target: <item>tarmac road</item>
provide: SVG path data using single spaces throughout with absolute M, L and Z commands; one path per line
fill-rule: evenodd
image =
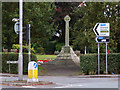
M 100 77 L 102 76 L 97 77 L 81 76 L 40 76 L 38 77 L 39 81 L 47 81 L 52 82 L 55 84 L 46 85 L 30 86 L 12 86 L 2 85 L 2 88 L 118 88 L 118 77 L 113 77 L 113 75 L 110 77 Z M 2 81 L 7 81 L 18 80 L 17 74 L 16 76 L 13 75 L 12 77 L 8 77 L 4 76 L 0 77 L 1 79 L 2 77 Z M 24 75 L 24 80 L 27 80 L 27 75 Z

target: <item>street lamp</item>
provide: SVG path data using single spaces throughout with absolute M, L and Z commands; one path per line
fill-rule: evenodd
M 19 33 L 19 53 L 18 66 L 18 80 L 23 80 L 23 52 L 22 54 L 23 50 L 22 52 L 22 46 L 23 32 L 22 33 L 23 29 L 23 28 L 26 29 L 26 33 L 24 34 L 26 34 L 26 38 L 28 38 L 27 41 L 29 40 L 29 63 L 31 61 L 30 58 L 31 60 L 30 55 L 31 55 L 30 50 L 30 25 L 29 23 L 26 27 L 23 27 L 23 0 L 19 0 L 19 19 L 17 18 L 13 18 L 12 21 L 16 22 L 14 28 L 15 26 L 15 31 L 18 35 Z
M 28 25 L 25 27 L 23 27 L 21 28 L 26 30 L 26 32 L 22 32 L 23 35 L 24 33 L 24 38 L 27 43 L 29 40 L 29 48 L 28 52 L 29 56 L 29 63 L 31 60 L 30 55 L 31 57 L 30 46 L 30 24 L 26 24 Z M 22 49 L 21 42 L 20 41 L 21 37 L 20 32 L 20 24 L 19 19 L 15 18 L 13 18 L 12 21 L 16 22 L 14 26 L 15 33 L 18 34 L 19 34 L 19 48 L 20 50 L 19 51 Z M 20 65 L 23 64 L 23 59 L 22 62 L 21 64 L 20 57 L 21 57 L 21 52 L 19 52 L 19 59 L 17 60 L 19 60 L 18 63 L 19 68 L 18 66 L 18 72 L 22 70 L 20 69 L 23 69 L 23 65 Z M 23 58 L 23 55 L 22 56 Z M 21 74 L 20 73 L 20 75 L 21 75 Z M 21 81 L 21 78 L 20 79 Z
M 19 74 L 18 77 L 19 80 L 23 80 L 23 60 L 22 47 L 22 37 L 23 39 L 22 31 L 23 27 L 22 29 L 23 25 L 22 27 L 23 21 L 23 0 L 19 0 L 19 17 L 20 25 L 19 38 L 19 54 L 18 67 L 18 71 L 19 69 L 18 74 Z
M 23 80 L 23 60 L 22 47 L 22 42 L 23 34 L 22 36 L 23 33 L 22 31 L 23 27 L 22 23 L 23 25 L 23 19 L 22 21 L 23 15 L 23 0 L 19 0 L 19 19 L 17 18 L 13 18 L 12 21 L 15 22 L 16 22 L 15 25 L 15 32 L 18 34 L 19 31 L 19 51 L 18 64 L 18 80 Z M 19 22 L 18 23 L 18 21 L 19 21 Z

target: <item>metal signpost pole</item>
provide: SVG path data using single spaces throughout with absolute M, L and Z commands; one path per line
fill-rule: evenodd
M 107 42 L 106 44 L 106 75 L 107 73 Z
M 98 74 L 100 74 L 100 66 L 99 55 L 99 41 L 98 43 Z
M 30 37 L 30 24 L 28 24 L 29 30 L 29 53 L 28 51 L 29 55 L 29 63 L 31 60 L 30 56 L 31 57 L 30 47 L 31 49 L 30 44 L 30 40 L 31 42 Z
M 23 6 L 23 1 L 21 0 L 19 0 L 19 14 L 20 26 L 19 39 L 19 55 L 18 68 L 18 78 L 19 80 L 23 80 L 23 61 L 22 48 L 22 36 L 23 38 L 22 33 L 22 26 L 23 28 L 22 23 L 22 18 L 23 12 L 23 8 L 22 4 Z

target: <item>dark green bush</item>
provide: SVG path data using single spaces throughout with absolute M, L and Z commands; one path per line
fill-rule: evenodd
M 7 61 L 17 61 L 18 59 L 19 54 L 17 53 L 2 53 L 2 72 L 5 73 L 9 73 L 7 72 L 11 73 L 18 73 L 18 64 L 10 64 L 10 72 L 9 71 L 9 64 L 7 64 Z M 23 54 L 23 73 L 26 74 L 27 74 L 28 70 L 28 54 Z M 37 61 L 37 57 L 36 56 L 32 54 L 31 57 L 31 61 Z
M 37 51 L 37 53 L 41 54 L 45 54 L 44 48 L 42 47 L 38 47 L 36 51 Z
M 89 54 L 85 55 L 81 55 L 80 58 L 80 67 L 82 72 L 86 74 L 97 74 L 98 72 L 98 55 L 96 54 Z M 107 63 L 108 67 L 108 73 L 111 74 L 112 72 L 116 74 L 120 73 L 120 69 L 119 71 L 120 67 L 120 64 L 119 66 L 120 62 L 120 53 L 111 53 L 113 54 L 108 54 L 108 65 Z M 106 68 L 106 54 L 100 54 L 100 72 L 101 74 L 105 74 Z
M 60 51 L 62 47 L 63 45 L 64 47 L 64 43 L 57 43 L 56 46 L 56 51 Z

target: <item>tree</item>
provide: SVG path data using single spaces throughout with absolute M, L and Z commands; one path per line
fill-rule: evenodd
M 52 35 L 53 35 L 54 29 L 52 16 L 54 13 L 55 9 L 55 5 L 51 3 L 47 2 L 24 2 L 23 9 L 24 10 L 23 15 L 23 19 L 24 23 L 23 24 L 25 25 L 23 25 L 25 28 L 26 24 L 31 24 L 31 42 L 32 46 L 34 46 L 37 50 L 37 47 L 45 47 L 50 40 Z M 13 44 L 18 43 L 18 35 L 16 34 L 15 33 L 13 29 L 14 25 L 14 22 L 12 22 L 13 17 L 14 18 L 19 18 L 19 10 L 18 3 L 14 3 L 6 2 L 8 3 L 3 3 L 2 11 L 3 9 L 2 16 L 3 20 L 2 37 L 3 38 L 2 42 L 4 47 L 7 48 L 11 49 L 12 45 Z M 7 8 L 10 6 L 11 6 L 11 8 Z M 25 30 L 22 31 L 25 32 Z
M 74 23 L 73 33 L 74 31 L 73 36 L 74 37 L 76 38 L 74 39 L 73 40 L 73 48 L 74 46 L 77 50 L 79 47 L 81 51 L 84 52 L 84 47 L 86 44 L 89 50 L 87 51 L 92 52 L 96 52 L 97 48 L 97 44 L 96 44 L 94 39 L 95 39 L 96 36 L 95 35 L 93 31 L 93 28 L 96 23 L 100 22 L 102 23 L 109 22 L 111 26 L 111 30 L 110 43 L 108 44 L 108 48 L 111 48 L 112 52 L 113 50 L 113 48 L 119 48 L 116 45 L 118 44 L 117 39 L 114 39 L 119 37 L 114 35 L 116 35 L 115 32 L 119 33 L 119 28 L 115 27 L 119 25 L 118 21 L 120 20 L 117 20 L 118 18 L 119 17 L 117 12 L 119 11 L 118 7 L 115 6 L 119 4 L 118 3 L 114 3 L 100 2 L 89 3 L 91 2 L 87 3 L 87 7 L 76 8 L 76 10 L 74 10 L 72 15 L 75 16 L 79 16 L 82 18 L 78 18 L 75 24 Z M 108 11 L 108 7 L 110 9 L 112 6 L 112 11 Z M 104 46 L 102 43 L 101 47 L 104 48 Z M 86 36 L 85 36 L 85 32 L 86 32 Z M 80 38 L 82 37 L 86 37 L 84 38 Z M 106 6 L 109 5 L 109 7 Z M 116 50 L 114 51 L 115 53 L 116 51 Z M 109 18 L 108 16 L 109 14 Z M 105 13 L 106 12 L 108 13 Z M 113 17 L 110 17 L 111 16 Z M 116 21 L 118 22 L 115 22 Z M 114 37 L 116 38 L 113 38 Z M 115 42 L 117 43 L 114 43 Z
M 56 7 L 56 11 L 54 15 L 53 14 L 54 21 L 54 25 L 57 27 L 56 32 L 57 34 L 58 32 L 59 36 L 57 36 L 56 35 L 52 38 L 56 38 L 57 42 L 60 43 L 64 43 L 65 39 L 65 23 L 64 18 L 66 15 L 70 15 L 70 14 L 74 8 L 74 7 L 78 5 L 78 3 L 70 2 L 55 2 Z M 70 22 L 71 24 L 71 21 Z
M 110 42 L 108 45 L 108 49 L 109 49 L 113 52 L 120 52 L 120 36 L 119 38 L 120 32 L 120 3 L 116 2 L 86 2 L 87 6 L 78 7 L 78 5 L 82 2 L 78 3 L 68 2 L 65 3 L 61 2 L 57 3 L 43 2 L 24 2 L 24 19 L 23 17 L 24 22 L 24 26 L 27 24 L 31 24 L 31 43 L 33 48 L 37 49 L 37 47 L 41 47 L 45 49 L 45 50 L 49 52 L 49 51 L 54 50 L 51 52 L 54 52 L 56 43 L 64 43 L 65 33 L 65 23 L 64 18 L 67 14 L 71 17 L 70 26 L 70 45 L 72 45 L 75 50 L 79 50 L 84 53 L 84 49 L 86 45 L 87 47 L 87 52 L 97 52 L 97 44 L 94 40 L 96 36 L 93 31 L 93 27 L 94 27 L 96 23 L 100 23 L 109 22 L 111 27 L 110 30 Z M 3 3 L 2 10 L 2 26 L 3 24 L 2 31 L 2 43 L 5 48 L 9 48 L 9 51 L 12 46 L 12 44 L 18 43 L 18 35 L 13 31 L 14 22 L 10 21 L 14 18 L 18 18 L 19 16 L 19 12 L 18 3 L 13 3 L 7 2 L 9 3 Z M 105 49 L 104 44 L 100 44 L 101 49 Z M 11 6 L 11 8 L 7 7 Z
M 15 34 L 14 29 L 14 22 L 12 22 L 12 20 L 14 17 L 18 17 L 18 3 L 13 3 L 11 2 L 7 3 L 3 2 L 2 5 L 2 44 L 4 48 L 8 48 L 8 50 L 9 52 L 11 48 L 13 43 L 18 43 L 18 36 L 19 35 Z M 7 7 L 12 6 L 9 8 Z
M 33 2 L 29 3 L 25 2 L 24 5 L 24 12 L 27 12 L 24 15 L 24 22 L 25 24 L 30 23 L 31 25 L 31 38 L 32 36 L 31 40 L 32 44 L 35 48 L 36 50 L 38 46 L 39 47 L 48 48 L 47 45 L 48 45 L 50 41 L 52 36 L 53 36 L 54 29 L 54 25 L 53 27 L 54 23 L 52 17 L 52 16 L 54 13 L 55 9 L 55 5 L 51 3 L 47 2 L 35 2 L 37 3 Z

